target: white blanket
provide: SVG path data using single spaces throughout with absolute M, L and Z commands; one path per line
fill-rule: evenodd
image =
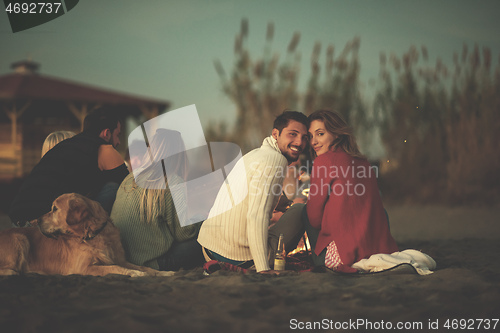
M 436 268 L 436 262 L 431 257 L 426 254 L 416 250 L 409 249 L 399 252 L 395 252 L 391 254 L 374 254 L 367 259 L 363 259 L 355 263 L 352 267 L 365 272 L 377 272 L 389 269 L 401 264 L 410 264 L 415 268 L 418 274 L 423 275 L 433 274 L 432 270 Z

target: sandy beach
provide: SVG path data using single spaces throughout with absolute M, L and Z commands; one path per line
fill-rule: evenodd
M 0 321 L 3 332 L 286 332 L 312 328 L 322 330 L 367 332 L 397 330 L 421 332 L 449 332 L 468 327 L 467 331 L 489 331 L 500 330 L 500 325 L 494 319 L 500 318 L 500 264 L 495 260 L 500 251 L 500 208 L 476 208 L 429 206 L 396 206 L 387 208 L 391 217 L 391 230 L 401 249 L 414 248 L 432 256 L 437 262 L 436 272 L 428 276 L 379 274 L 360 276 L 350 276 L 309 272 L 303 273 L 291 272 L 278 276 L 267 276 L 220 271 L 205 277 L 201 268 L 177 273 L 172 277 L 132 278 L 114 275 L 103 277 L 77 276 L 44 276 L 33 274 L 18 276 L 0 277 Z M 1 226 L 9 227 L 4 217 Z

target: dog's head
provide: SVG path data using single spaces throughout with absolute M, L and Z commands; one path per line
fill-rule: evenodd
M 60 196 L 54 200 L 51 211 L 38 219 L 37 223 L 42 233 L 47 237 L 56 238 L 60 235 L 72 235 L 84 239 L 90 239 L 96 236 L 105 226 L 108 221 L 110 221 L 109 216 L 99 203 L 75 193 L 68 193 Z

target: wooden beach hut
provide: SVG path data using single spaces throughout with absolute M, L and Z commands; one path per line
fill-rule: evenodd
M 150 119 L 164 112 L 169 106 L 169 102 L 134 96 L 126 93 L 117 92 L 44 75 L 38 74 L 39 64 L 29 60 L 24 60 L 12 64 L 13 73 L 0 76 L 0 179 L 10 179 L 25 176 L 40 159 L 41 147 L 46 136 L 50 133 L 57 130 L 69 130 L 79 133 L 83 127 L 83 120 L 88 113 L 97 108 L 104 106 L 115 109 L 121 114 L 124 122 L 127 117 Z

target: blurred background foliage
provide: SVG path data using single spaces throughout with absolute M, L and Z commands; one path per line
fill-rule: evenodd
M 333 44 L 326 47 L 323 67 L 319 62 L 322 45 L 316 42 L 310 57 L 311 74 L 303 91 L 298 88 L 301 55 L 297 50 L 301 35 L 296 32 L 291 39 L 284 57 L 280 58 L 279 53 L 272 50 L 274 27 L 272 23 L 268 24 L 263 54 L 258 56 L 251 55 L 247 45 L 249 26 L 247 20 L 242 20 L 240 30 L 235 39 L 234 47 L 235 61 L 228 74 L 219 60 L 214 63 L 220 78 L 223 92 L 236 105 L 237 119 L 232 129 L 225 122 L 211 123 L 205 133 L 208 141 L 229 141 L 237 143 L 245 153 L 259 146 L 264 138 L 269 135 L 275 117 L 284 110 L 297 110 L 308 114 L 318 109 L 328 109 L 340 112 L 354 129 L 361 147 L 368 147 L 375 141 L 380 140 L 385 154 L 372 161 L 380 166 L 380 185 L 383 195 L 390 201 L 427 203 L 470 204 L 498 204 L 500 200 L 500 57 L 495 61 L 489 48 L 476 46 L 470 51 L 467 46 L 453 57 L 453 66 L 449 69 L 439 57 L 434 65 L 430 63 L 427 48 L 413 46 L 402 55 L 380 53 L 380 75 L 375 85 L 376 94 L 373 99 L 363 98 L 358 53 L 361 43 L 358 37 L 353 38 L 338 52 Z M 369 151 L 363 151 L 368 156 L 374 157 Z
M 290 40 L 284 57 L 280 58 L 279 53 L 272 50 L 274 27 L 272 23 L 268 24 L 263 54 L 256 58 L 251 55 L 247 45 L 249 30 L 247 20 L 242 20 L 240 32 L 236 36 L 234 47 L 235 61 L 231 72 L 227 74 L 222 64 L 217 60 L 214 65 L 221 79 L 223 93 L 234 102 L 237 112 L 237 120 L 232 131 L 228 131 L 228 126 L 224 123 L 211 123 L 207 132 L 208 139 L 227 139 L 239 144 L 244 153 L 259 146 L 272 129 L 272 124 L 276 116 L 286 109 L 291 110 L 299 110 L 308 114 L 319 108 L 334 109 L 343 114 L 349 123 L 356 125 L 365 118 L 365 108 L 358 91 L 359 69 L 358 51 L 360 44 L 359 38 L 355 38 L 347 44 L 337 57 L 334 57 L 334 45 L 329 45 L 326 51 L 326 63 L 322 71 L 318 61 L 321 51 L 321 44 L 316 43 L 312 52 L 310 65 L 312 72 L 305 92 L 300 92 L 298 86 L 301 54 L 296 50 L 300 40 L 300 33 L 296 32 Z
M 411 47 L 402 57 L 381 55 L 380 88 L 373 106 L 387 156 L 388 164 L 396 161 L 384 176 L 383 182 L 388 192 L 397 197 L 410 198 L 422 202 L 442 201 L 456 204 L 479 203 L 499 203 L 500 182 L 500 57 L 493 67 L 491 51 L 485 47 L 481 51 L 477 45 L 470 52 L 465 45 L 461 54 L 455 53 L 452 68 L 447 68 L 439 58 L 434 66 L 427 63 L 428 53 L 426 48 Z

